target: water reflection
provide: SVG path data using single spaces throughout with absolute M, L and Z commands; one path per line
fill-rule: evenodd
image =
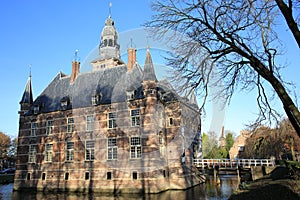
M 20 199 L 25 200 L 31 200 L 38 199 L 36 200 L 48 199 L 52 200 L 56 199 L 63 200 L 99 200 L 97 199 L 106 200 L 128 200 L 132 199 L 149 200 L 187 200 L 206 199 L 204 200 L 228 199 L 237 187 L 238 183 L 238 180 L 236 176 L 228 175 L 222 175 L 219 180 L 214 180 L 213 176 L 208 176 L 206 183 L 189 189 L 184 191 L 180 190 L 173 191 L 169 191 L 158 194 L 144 195 L 118 195 L 120 196 L 107 195 L 98 193 L 94 194 L 55 193 L 51 193 L 43 194 L 45 193 L 22 192 L 12 192 L 13 184 L 0 185 L 0 199 L 11 199 L 16 200 Z

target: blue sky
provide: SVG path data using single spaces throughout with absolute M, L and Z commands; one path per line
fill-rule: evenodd
M 71 0 L 46 0 L 42 1 L 34 0 L 1 1 L 0 14 L 0 25 L 1 29 L 0 46 L 0 74 L 1 72 L 0 87 L 1 94 L 0 103 L 0 130 L 14 137 L 18 134 L 18 118 L 19 102 L 23 93 L 29 72 L 29 65 L 32 65 L 32 81 L 34 97 L 35 99 L 57 74 L 60 71 L 70 75 L 71 71 L 71 63 L 75 50 L 79 48 L 79 56 L 82 62 L 99 43 L 101 31 L 109 12 L 109 1 L 105 0 L 91 0 L 87 1 Z M 249 93 L 241 92 L 233 97 L 231 104 L 225 108 L 224 117 L 224 121 L 221 112 L 213 113 L 212 103 L 209 103 L 206 108 L 206 115 L 203 119 L 203 131 L 206 132 L 213 127 L 216 119 L 222 121 L 217 123 L 224 124 L 225 129 L 233 131 L 237 133 L 244 128 L 244 124 L 255 119 L 257 108 L 255 100 L 255 93 Z M 150 19 L 151 15 L 150 0 L 136 0 L 120 1 L 113 0 L 111 12 L 116 28 L 120 35 L 124 34 L 129 31 L 134 33 L 136 29 L 140 29 L 145 21 Z M 286 50 L 287 56 L 281 61 L 286 61 L 290 65 L 284 72 L 284 76 L 287 80 L 295 82 L 299 86 L 298 75 L 300 71 L 297 65 L 299 58 L 299 50 L 287 29 L 285 27 L 279 32 L 288 48 Z M 159 66 L 163 64 L 161 58 L 158 58 L 159 54 L 153 51 L 153 62 Z M 142 55 L 138 60 L 140 64 L 143 64 L 145 58 Z M 280 110 L 280 104 L 276 105 Z M 215 130 L 220 130 L 218 126 Z M 149 44 L 151 47 L 151 39 Z

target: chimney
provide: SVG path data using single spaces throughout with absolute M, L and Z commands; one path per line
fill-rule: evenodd
M 222 126 L 222 130 L 221 137 L 224 138 L 224 126 Z
M 76 61 L 72 61 L 72 72 L 70 80 L 71 85 L 73 82 L 74 84 L 74 82 L 77 77 L 79 73 L 80 67 L 80 62 Z
M 128 53 L 128 64 L 127 62 L 128 71 L 131 71 L 133 67 L 136 62 L 136 49 L 131 47 L 130 48 L 129 47 L 127 51 Z
M 75 53 L 74 58 L 72 62 L 72 72 L 70 80 L 70 83 L 73 84 L 79 73 L 80 69 L 80 64 L 78 54 L 78 50 L 76 50 Z

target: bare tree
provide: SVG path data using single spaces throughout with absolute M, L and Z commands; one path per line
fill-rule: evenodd
M 281 14 L 286 12 L 282 8 L 287 5 L 281 0 L 194 0 L 187 1 L 179 0 L 161 0 L 153 2 L 152 6 L 154 13 L 151 20 L 144 25 L 150 28 L 154 31 L 156 37 L 160 37 L 166 35 L 166 30 L 170 30 L 181 33 L 186 37 L 179 38 L 177 34 L 171 37 L 177 41 L 173 47 L 175 52 L 168 59 L 168 65 L 172 66 L 178 72 L 174 81 L 181 79 L 177 82 L 179 88 L 184 89 L 189 88 L 198 89 L 198 94 L 204 97 L 203 106 L 208 95 L 210 84 L 222 84 L 222 91 L 217 92 L 219 96 L 225 97 L 228 103 L 236 90 L 257 90 L 257 102 L 260 109 L 260 114 L 257 122 L 261 122 L 264 120 L 272 121 L 277 120 L 280 115 L 272 106 L 271 101 L 277 96 L 280 100 L 286 113 L 297 133 L 300 137 L 300 113 L 289 93 L 290 83 L 286 82 L 281 76 L 281 70 L 283 66 L 277 62 L 277 58 L 282 55 L 283 46 L 276 32 L 277 28 L 276 21 Z M 292 14 L 287 18 L 287 23 L 296 22 Z M 291 29 L 297 41 L 299 36 L 295 28 Z M 288 8 L 291 12 L 293 4 L 289 4 Z M 279 6 L 280 2 L 285 5 Z

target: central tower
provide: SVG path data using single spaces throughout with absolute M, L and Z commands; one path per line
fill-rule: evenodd
M 118 34 L 116 28 L 115 28 L 113 19 L 112 19 L 110 15 L 105 22 L 105 25 L 102 31 L 100 39 L 99 52 L 99 54 L 97 58 L 93 61 L 91 63 L 93 67 L 93 71 L 101 70 L 102 69 L 114 67 L 125 63 L 120 59 L 120 46 L 118 43 Z

